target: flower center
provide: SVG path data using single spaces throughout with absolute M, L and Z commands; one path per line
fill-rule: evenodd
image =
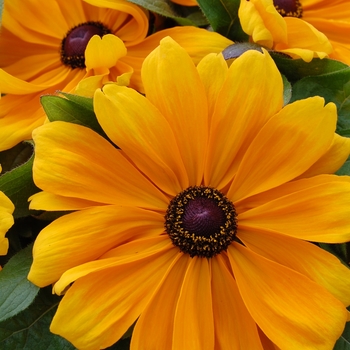
M 85 68 L 85 50 L 88 43 L 92 36 L 97 35 L 101 37 L 112 32 L 100 22 L 89 21 L 78 25 L 70 29 L 62 41 L 61 46 L 61 60 L 63 64 L 68 66 L 72 68 Z
M 300 18 L 302 17 L 303 9 L 301 4 L 299 0 L 294 0 L 296 1 L 290 0 L 273 0 L 274 5 L 276 9 L 283 17 L 288 17 L 286 16 Z
M 201 186 L 196 186 L 188 188 L 173 198 L 168 207 L 165 217 L 165 228 L 167 233 L 175 246 L 179 247 L 181 251 L 188 254 L 192 257 L 196 256 L 210 258 L 220 253 L 230 245 L 236 235 L 237 229 L 236 213 L 234 205 L 219 191 L 213 188 Z

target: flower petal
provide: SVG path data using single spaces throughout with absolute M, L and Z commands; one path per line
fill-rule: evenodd
M 4 237 L 6 233 L 13 224 L 14 220 L 12 215 L 15 208 L 13 204 L 9 198 L 2 192 L 0 190 L 0 255 L 6 255 L 8 250 L 9 244 L 8 239 Z M 1 171 L 1 166 L 0 168 L 0 173 Z
M 178 300 L 175 313 L 173 337 L 173 348 L 176 349 L 210 350 L 214 348 L 214 325 L 212 304 L 211 285 L 210 287 L 211 273 L 208 259 L 195 257 L 190 260 L 184 279 Z
M 240 230 L 238 237 L 247 247 L 256 253 L 302 274 L 308 277 L 326 289 L 346 306 L 350 305 L 350 269 L 342 264 L 335 256 L 331 254 L 311 243 L 269 232 L 262 232 L 244 231 Z
M 111 249 L 126 242 L 131 239 L 136 239 L 137 237 L 158 236 L 164 231 L 163 224 L 164 219 L 162 215 L 154 212 L 141 209 L 117 206 L 101 206 L 72 213 L 59 218 L 43 229 L 38 236 L 33 247 L 33 254 L 34 260 L 28 278 L 37 285 L 43 287 L 58 280 L 65 271 L 73 267 L 98 258 Z
M 89 350 L 107 348 L 119 340 L 122 336 L 141 314 L 174 258 L 178 255 L 176 250 L 172 249 L 161 250 L 147 257 L 113 267 L 103 268 L 103 260 L 99 261 L 102 269 L 91 273 L 77 280 L 67 292 L 61 301 L 50 328 L 51 331 L 64 337 L 74 344 L 77 348 Z
M 304 100 L 300 100 L 286 106 L 276 115 L 267 122 L 257 135 L 246 152 L 227 195 L 233 201 L 239 200 L 285 183 L 302 174 L 328 150 L 334 138 L 334 134 L 337 117 L 335 104 L 329 103 L 325 107 L 323 97 L 313 97 Z
M 188 174 L 190 185 L 200 185 L 202 181 L 204 161 L 204 157 L 206 152 L 208 132 L 208 108 L 205 91 L 195 66 L 188 54 L 171 38 L 167 37 L 161 41 L 160 46 L 156 49 L 145 59 L 142 70 L 142 77 L 147 98 L 153 103 L 166 118 L 174 133 Z M 178 76 L 181 71 L 181 77 Z
M 235 281 L 232 275 L 229 271 L 221 256 L 219 254 L 211 260 L 213 307 L 215 330 L 215 349 L 220 350 L 235 350 L 246 349 L 263 350 L 259 336 L 257 327 L 255 322 L 250 315 L 244 304 L 240 295 Z
M 206 184 L 218 188 L 223 188 L 231 181 L 249 145 L 265 123 L 277 113 L 283 106 L 283 88 L 281 76 L 274 62 L 265 50 L 264 55 L 252 49 L 233 62 L 229 69 L 227 77 L 217 98 L 211 125 L 207 160 L 204 178 Z
M 201 60 L 197 66 L 197 69 L 203 83 L 206 91 L 209 108 L 209 126 L 211 123 L 211 117 L 213 113 L 217 97 L 227 77 L 228 67 L 226 62 L 224 59 L 222 54 L 217 54 L 213 53 L 206 56 Z M 215 79 L 212 78 L 215 77 Z
M 256 322 L 263 331 L 276 345 L 285 350 L 308 349 L 328 350 L 333 348 L 335 342 L 343 331 L 347 317 L 346 307 L 327 291 L 303 275 L 292 270 L 260 256 L 235 242 L 228 250 L 228 255 L 240 293 L 248 310 Z
M 187 270 L 190 260 L 188 256 L 183 254 L 178 254 L 169 268 L 163 279 L 160 283 L 152 298 L 143 311 L 136 323 L 132 336 L 130 349 L 174 349 L 173 344 L 173 331 L 175 314 L 177 301 L 179 297 L 183 280 Z M 186 318 L 182 321 L 186 322 Z
M 348 177 L 341 178 L 338 180 L 336 176 L 323 176 L 323 181 L 319 182 L 317 178 L 305 179 L 290 183 L 275 189 L 274 196 L 280 189 L 280 196 L 252 209 L 244 211 L 238 215 L 239 226 L 245 230 L 273 231 L 285 235 L 301 239 L 319 242 L 336 243 L 342 243 L 350 240 L 350 231 L 349 212 L 348 205 L 350 201 L 350 181 Z M 316 181 L 314 185 L 311 182 Z
M 178 147 L 174 134 L 168 122 L 150 102 L 143 96 L 132 89 L 113 84 L 104 86 L 103 91 L 99 90 L 96 91 L 94 101 L 94 108 L 99 122 L 109 138 L 115 142 L 146 176 L 162 190 L 171 195 L 174 196 L 184 188 L 188 188 L 188 178 Z
M 36 147 L 36 155 L 33 166 L 34 180 L 38 187 L 48 192 L 68 197 L 73 197 L 102 203 L 127 205 L 161 209 L 167 207 L 168 199 L 126 159 L 121 151 L 115 148 L 106 140 L 88 128 L 74 124 L 62 122 L 52 122 L 44 125 L 33 132 L 33 137 Z

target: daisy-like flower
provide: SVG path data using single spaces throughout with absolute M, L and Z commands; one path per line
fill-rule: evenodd
M 275 0 L 241 0 L 239 11 L 239 16 L 242 28 L 250 36 L 252 41 L 268 48 L 283 52 L 295 58 L 301 58 L 307 62 L 311 61 L 313 57 L 323 58 L 328 56 L 350 64 L 350 46 L 348 38 L 346 34 L 350 29 L 350 22 L 349 18 L 350 14 L 349 3 L 344 1 L 336 1 L 328 2 L 321 0 L 289 0 L 285 1 Z
M 101 349 L 112 345 L 135 323 L 130 349 L 271 349 L 274 343 L 281 349 L 307 349 L 330 350 L 342 332 L 348 316 L 346 307 L 350 302 L 350 271 L 337 258 L 308 241 L 336 243 L 350 240 L 350 225 L 348 204 L 350 199 L 350 178 L 331 175 L 350 155 L 349 140 L 334 134 L 337 116 L 335 105 L 317 97 L 299 101 L 283 107 L 283 86 L 281 77 L 272 59 L 266 52 L 248 51 L 228 67 L 221 54 L 209 54 L 196 67 L 186 52 L 170 38 L 166 38 L 145 60 L 142 70 L 145 97 L 130 88 L 110 84 L 95 93 L 94 104 L 98 120 L 108 136 L 120 149 L 88 128 L 63 122 L 49 123 L 33 131 L 36 153 L 33 170 L 35 183 L 44 191 L 32 196 L 31 209 L 75 211 L 56 220 L 40 232 L 33 249 L 34 260 L 28 278 L 40 287 L 54 284 L 54 293 L 64 294 L 51 325 L 51 331 L 65 337 L 80 349 Z
M 32 130 L 44 122 L 45 116 L 40 104 L 39 97 L 43 94 L 53 93 L 57 90 L 73 92 L 78 85 L 78 93 L 92 96 L 95 89 L 108 81 L 117 81 L 121 85 L 128 85 L 142 92 L 140 73 L 142 61 L 159 43 L 161 38 L 170 35 L 184 46 L 196 63 L 208 52 L 220 52 L 233 42 L 218 34 L 194 27 L 179 27 L 168 29 L 147 37 L 149 28 L 148 12 L 133 4 L 123 0 L 76 0 L 66 1 L 50 0 L 13 0 L 5 2 L 2 26 L 0 34 L 0 92 L 7 95 L 0 100 L 0 151 L 7 149 L 26 139 L 30 139 Z
M 12 215 L 14 211 L 14 206 L 10 199 L 2 192 L 0 190 L 0 255 L 6 255 L 8 250 L 9 244 L 8 240 L 5 236 L 6 233 L 13 224 L 14 222 L 13 215 Z M 1 165 L 0 167 L 0 173 L 1 171 Z

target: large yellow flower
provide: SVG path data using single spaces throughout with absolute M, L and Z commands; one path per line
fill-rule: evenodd
M 130 349 L 270 349 L 272 342 L 282 349 L 331 349 L 343 330 L 348 314 L 345 307 L 350 303 L 350 271 L 336 258 L 308 241 L 337 243 L 350 240 L 350 223 L 348 205 L 350 198 L 350 178 L 331 175 L 348 157 L 350 150 L 349 140 L 334 134 L 337 116 L 334 104 L 327 104 L 318 96 L 283 106 L 283 88 L 280 74 L 269 55 L 255 51 L 245 53 L 228 68 L 221 54 L 209 54 L 196 67 L 186 52 L 170 38 L 165 38 L 143 63 L 142 74 L 146 97 L 129 88 L 110 84 L 95 93 L 94 104 L 98 119 L 108 136 L 120 149 L 87 128 L 62 122 L 49 123 L 33 131 L 36 153 L 33 170 L 35 182 L 43 191 L 33 196 L 30 208 L 49 210 L 75 210 L 49 224 L 38 236 L 33 249 L 34 260 L 28 278 L 41 288 L 54 282 L 54 293 L 64 294 L 51 325 L 52 332 L 60 334 L 80 349 L 104 349 L 117 341 L 136 321 Z
M 252 41 L 272 49 L 283 52 L 295 58 L 299 57 L 308 62 L 314 57 L 323 58 L 327 56 L 342 61 L 346 63 L 350 63 L 350 45 L 347 33 L 350 31 L 350 13 L 349 4 L 344 1 L 304 0 L 299 1 L 259 0 L 241 0 L 239 11 L 239 16 L 243 30 L 251 36 Z
M 12 215 L 14 211 L 14 206 L 10 199 L 2 192 L 0 190 L 0 255 L 6 255 L 8 250 L 9 244 L 8 240 L 5 236 L 6 233 L 13 224 L 14 220 Z M 0 167 L 0 173 L 1 171 L 1 165 Z
M 182 44 L 196 62 L 207 53 L 220 51 L 233 42 L 215 33 L 193 27 L 178 27 L 162 31 L 148 37 L 148 13 L 139 7 L 124 0 L 73 0 L 69 1 L 47 0 L 13 0 L 5 2 L 2 26 L 0 34 L 0 92 L 7 95 L 0 100 L 0 151 L 10 148 L 25 139 L 30 139 L 32 130 L 44 122 L 44 114 L 39 101 L 40 95 L 62 90 L 68 92 L 74 91 L 80 81 L 85 79 L 79 86 L 79 93 L 86 95 L 92 94 L 95 88 L 100 86 L 107 81 L 117 81 L 121 85 L 126 85 L 130 82 L 130 87 L 142 90 L 140 71 L 143 59 L 158 45 L 161 38 L 170 35 Z

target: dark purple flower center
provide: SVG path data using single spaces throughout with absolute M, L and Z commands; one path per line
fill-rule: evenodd
M 295 1 L 291 0 L 274 0 L 273 2 L 275 7 L 280 14 L 284 17 L 294 17 L 301 18 L 303 10 L 300 1 L 296 0 Z
M 178 247 L 183 252 L 188 254 L 192 257 L 196 256 L 210 258 L 220 253 L 228 247 L 235 237 L 237 229 L 236 212 L 233 204 L 219 191 L 212 188 L 200 186 L 195 186 L 188 188 L 173 198 L 170 203 L 165 218 L 165 228 L 174 245 Z
M 105 26 L 102 23 L 98 22 L 89 21 L 78 25 L 69 30 L 65 37 L 62 41 L 61 46 L 61 60 L 63 64 L 71 67 L 72 69 L 77 68 L 85 68 L 85 53 L 86 47 L 89 41 L 94 35 L 98 35 L 101 37 L 112 32 Z

